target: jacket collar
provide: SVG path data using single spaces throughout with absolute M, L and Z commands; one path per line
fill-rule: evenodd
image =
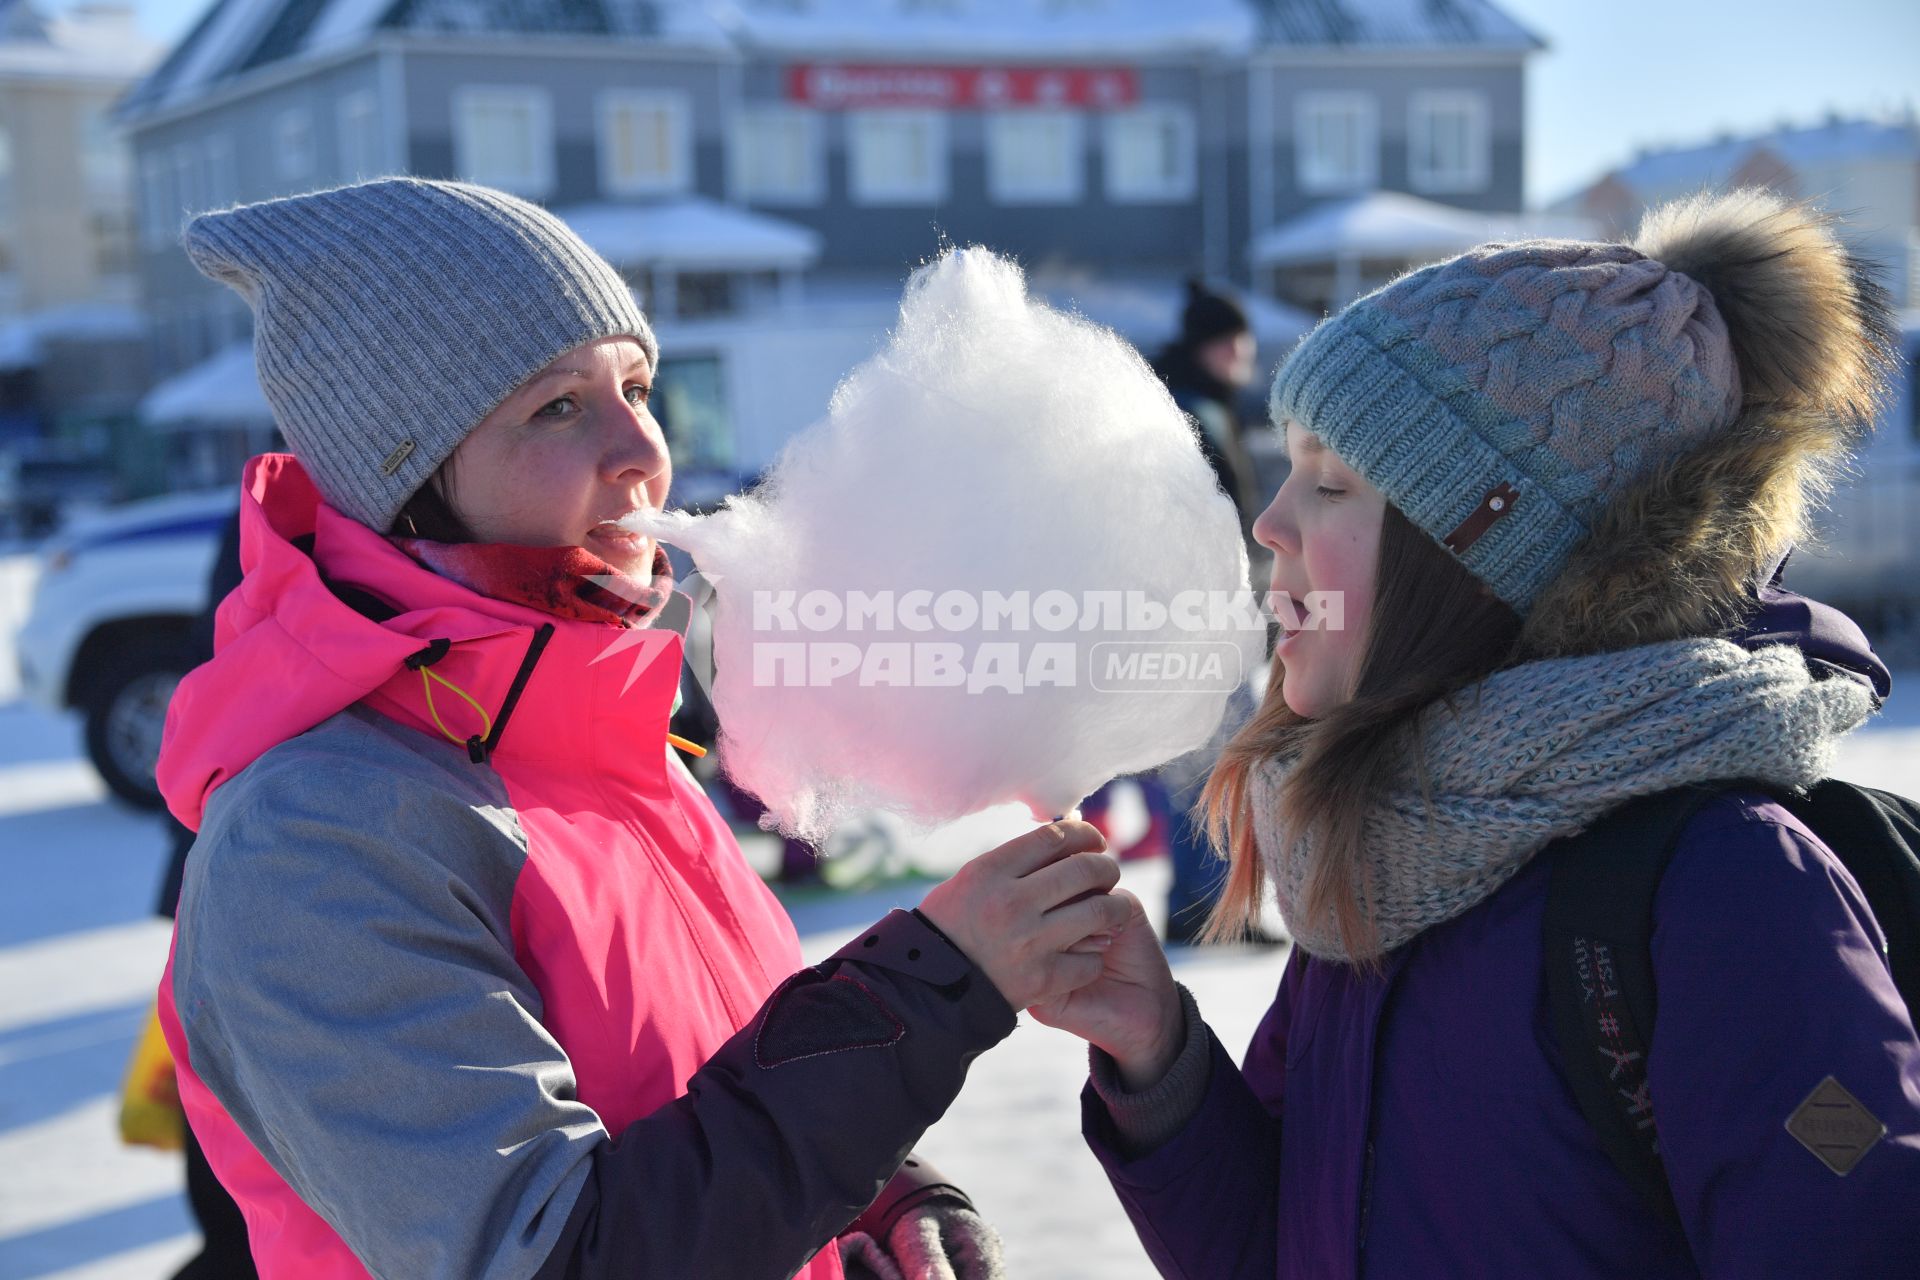
M 457 743 L 488 735 L 518 676 L 523 686 L 490 756 L 493 763 L 599 770 L 648 791 L 664 785 L 666 727 L 678 681 L 682 640 L 670 630 L 615 630 L 604 623 L 553 617 L 529 606 L 493 599 L 424 568 L 382 536 L 327 506 L 294 456 L 268 453 L 250 461 L 244 475 L 240 517 L 241 585 L 218 606 L 214 658 L 183 680 L 169 708 L 159 765 L 158 781 L 174 815 L 196 831 L 209 794 L 268 750 L 360 701 L 427 735 Z M 379 621 L 348 605 L 334 589 L 341 584 L 369 594 L 395 610 Z M 537 632 L 553 630 L 523 677 Z M 437 647 L 445 652 L 427 663 L 419 659 Z

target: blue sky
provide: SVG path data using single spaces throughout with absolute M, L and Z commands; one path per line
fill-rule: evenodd
M 1782 122 L 1815 123 L 1831 110 L 1850 115 L 1920 109 L 1920 2 L 1906 0 L 1652 0 L 1494 0 L 1550 43 L 1529 68 L 1528 202 L 1538 204 L 1598 176 L 1642 146 L 1707 141 L 1720 131 L 1751 132 Z M 134 0 L 147 31 L 170 42 L 186 31 L 212 0 Z

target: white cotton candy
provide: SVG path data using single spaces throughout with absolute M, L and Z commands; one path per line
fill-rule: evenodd
M 1150 629 L 1135 629 L 1102 602 L 1248 599 L 1248 563 L 1235 511 L 1200 451 L 1192 426 L 1136 351 L 1113 333 L 1029 299 L 1019 267 L 976 247 L 949 252 L 913 275 L 888 345 L 840 384 L 825 418 L 794 438 L 762 486 L 702 518 L 679 513 L 634 517 L 631 526 L 687 550 L 715 589 L 712 694 L 721 727 L 720 758 L 733 779 L 761 798 L 778 829 L 817 842 L 851 812 L 879 808 L 925 828 L 1011 801 L 1041 817 L 1066 813 L 1111 777 L 1150 769 L 1206 743 L 1222 717 L 1228 693 L 1262 658 L 1265 628 L 1187 608 Z M 1039 602 L 1024 631 L 965 622 L 965 599 Z M 888 615 L 846 616 L 854 592 L 893 603 Z M 961 683 L 932 651 L 957 645 Z M 1191 667 L 1185 679 L 1154 681 L 1142 673 Z M 1042 651 L 1067 664 L 1028 671 Z M 1152 667 L 1125 665 L 1127 655 L 1159 655 Z M 915 590 L 942 610 L 910 608 Z

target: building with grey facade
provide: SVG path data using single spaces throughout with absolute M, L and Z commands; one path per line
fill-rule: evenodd
M 195 364 L 247 332 L 244 303 L 196 275 L 175 242 L 182 216 L 197 210 L 393 172 L 471 179 L 519 192 L 577 220 L 664 315 L 708 314 L 864 279 L 894 283 L 944 241 L 986 243 L 1042 271 L 1169 281 L 1189 273 L 1249 282 L 1248 246 L 1261 234 L 1319 202 L 1377 189 L 1401 191 L 1472 211 L 1520 208 L 1524 63 L 1541 42 L 1482 0 L 675 0 L 220 0 L 118 110 L 133 147 L 141 198 L 138 260 L 161 373 Z

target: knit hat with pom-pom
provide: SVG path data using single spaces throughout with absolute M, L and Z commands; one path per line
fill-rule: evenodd
M 1699 506 L 1753 505 L 1745 515 L 1689 511 L 1663 542 L 1636 531 L 1646 554 L 1686 556 L 1702 517 L 1721 541 L 1790 541 L 1798 535 L 1799 495 L 1813 480 L 1814 462 L 1843 448 L 1882 395 L 1891 323 L 1885 295 L 1833 234 L 1831 217 L 1767 192 L 1745 190 L 1717 197 L 1702 196 L 1650 212 L 1631 244 L 1546 240 L 1487 244 L 1400 277 L 1318 325 L 1283 363 L 1271 392 L 1272 420 L 1311 431 L 1524 618 L 1580 559 L 1583 570 L 1614 572 L 1595 536 L 1613 536 L 1621 507 L 1639 511 L 1649 484 Z M 1715 563 L 1653 566 L 1668 586 L 1728 594 L 1779 547 L 1719 546 Z M 1674 602 L 1630 591 L 1601 594 L 1651 617 L 1610 630 L 1608 641 L 1634 641 L 1701 623 L 1673 618 Z M 1718 493 L 1688 491 L 1671 477 L 1676 465 L 1722 448 L 1744 457 Z M 1562 647 L 1582 647 L 1596 638 L 1589 618 L 1584 638 L 1563 638 Z

